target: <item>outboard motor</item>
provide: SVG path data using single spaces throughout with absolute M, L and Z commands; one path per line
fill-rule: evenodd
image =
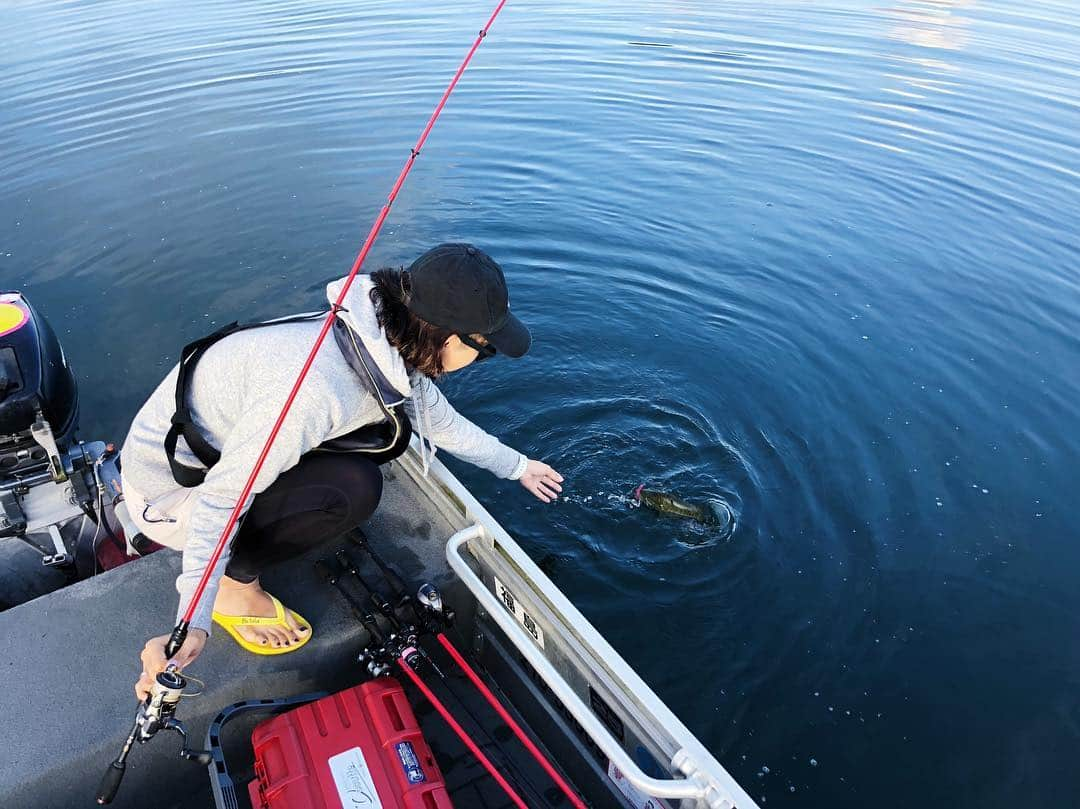
M 108 518 L 122 516 L 115 513 L 122 496 L 117 452 L 103 442 L 83 443 L 76 438 L 79 404 L 76 382 L 55 332 L 19 292 L 0 293 L 0 609 L 5 609 L 101 571 L 101 542 L 112 543 L 114 561 L 126 559 L 131 551 Z

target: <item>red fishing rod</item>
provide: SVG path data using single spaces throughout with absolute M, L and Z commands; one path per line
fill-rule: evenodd
M 404 582 L 394 569 L 387 564 L 371 545 L 363 531 L 357 528 L 348 534 L 348 539 L 365 553 L 379 570 L 390 589 L 398 608 L 411 608 L 421 625 L 427 625 L 440 643 L 488 704 L 499 716 L 531 756 L 549 776 L 575 809 L 587 809 L 586 804 L 502 704 L 463 655 L 438 625 L 448 626 L 452 621 L 452 611 L 445 607 L 441 595 L 432 583 L 424 582 L 415 598 L 411 595 Z M 351 574 L 391 623 L 396 623 L 397 619 L 391 604 L 368 585 L 348 557 L 339 551 L 339 560 L 346 571 Z
M 170 658 L 178 652 L 186 638 L 192 617 L 212 575 L 212 571 L 224 552 L 253 488 L 258 475 L 325 338 L 331 328 L 341 306 L 383 225 L 397 196 L 449 97 L 495 19 L 508 0 L 501 0 L 481 30 L 445 91 L 406 161 L 350 270 L 345 282 L 326 319 L 253 468 L 221 535 L 182 619 L 175 628 L 166 647 L 166 657 Z
M 402 651 L 397 661 L 400 667 L 430 703 L 440 714 L 444 720 L 495 780 L 518 809 L 528 809 L 528 806 L 509 782 L 494 766 L 489 759 L 440 700 L 435 695 L 415 670 L 416 663 L 415 658 L 421 656 L 416 648 L 409 648 Z
M 374 678 L 387 674 L 394 661 L 398 664 L 453 731 L 493 778 L 518 809 L 528 809 L 527 805 L 511 784 L 499 771 L 443 703 L 436 696 L 418 674 L 424 661 L 434 666 L 418 645 L 418 629 L 398 622 L 391 605 L 365 583 L 359 572 L 344 551 L 339 551 L 337 559 L 340 570 L 324 558 L 315 563 L 316 570 L 325 581 L 339 592 L 369 634 L 372 642 L 362 651 L 358 660 Z M 344 587 L 340 579 L 341 572 L 350 575 L 359 583 L 382 615 L 387 616 L 392 628 L 389 637 L 380 629 L 373 614 Z
M 452 92 L 507 0 L 500 0 L 478 34 L 443 94 L 408 157 L 357 256 L 338 296 L 333 304 L 278 416 L 222 532 L 215 548 L 184 614 L 173 630 L 165 647 L 166 659 L 172 659 L 184 644 L 196 609 L 208 586 L 214 569 L 221 558 L 243 513 L 257 478 L 319 350 L 331 328 L 342 304 L 380 231 L 401 188 Z M 115 796 L 126 768 L 126 760 L 134 742 L 145 743 L 164 727 L 184 734 L 183 727 L 172 715 L 187 683 L 174 664 L 170 664 L 156 679 L 151 692 L 140 706 L 132 729 L 119 755 L 111 764 L 102 780 L 97 797 L 98 804 L 109 804 Z

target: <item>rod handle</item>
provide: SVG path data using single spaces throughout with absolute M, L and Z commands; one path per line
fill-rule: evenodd
M 316 572 L 327 584 L 334 585 L 337 581 L 337 574 L 334 573 L 325 559 L 319 559 L 314 564 L 314 568 Z
M 339 549 L 335 555 L 343 570 L 354 577 L 359 585 L 367 594 L 371 602 L 377 610 L 388 617 L 394 617 L 392 606 L 378 590 L 371 587 L 359 572 L 352 558 L 345 549 Z
M 165 655 L 167 660 L 171 660 L 179 652 L 187 638 L 189 626 L 188 621 L 180 621 L 174 628 L 172 632 L 165 648 Z
M 392 568 L 385 568 L 385 575 L 390 584 L 394 597 L 403 602 L 409 598 L 408 592 L 405 584 L 398 574 Z
M 394 598 L 400 601 L 408 596 L 408 591 L 404 582 L 398 574 L 384 562 L 380 556 L 375 552 L 366 536 L 358 529 L 348 534 L 348 539 L 368 555 L 378 568 L 389 585 Z
M 359 573 L 348 554 L 343 547 L 336 552 L 335 557 L 343 570 L 353 575 L 359 577 Z
M 106 805 L 111 803 L 117 794 L 121 781 L 125 773 L 126 765 L 119 761 L 113 761 L 110 765 L 103 777 L 98 789 L 96 800 L 99 805 Z

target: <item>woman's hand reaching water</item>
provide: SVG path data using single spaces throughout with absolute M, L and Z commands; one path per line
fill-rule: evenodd
M 521 485 L 543 502 L 550 503 L 557 499 L 558 495 L 562 490 L 563 477 L 549 465 L 537 460 L 529 459 L 526 469 L 520 479 Z

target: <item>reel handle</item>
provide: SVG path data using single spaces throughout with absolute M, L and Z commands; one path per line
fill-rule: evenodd
M 101 780 L 96 797 L 96 802 L 100 805 L 108 805 L 113 801 L 117 793 L 126 770 L 126 764 L 118 760 L 112 762 Z

